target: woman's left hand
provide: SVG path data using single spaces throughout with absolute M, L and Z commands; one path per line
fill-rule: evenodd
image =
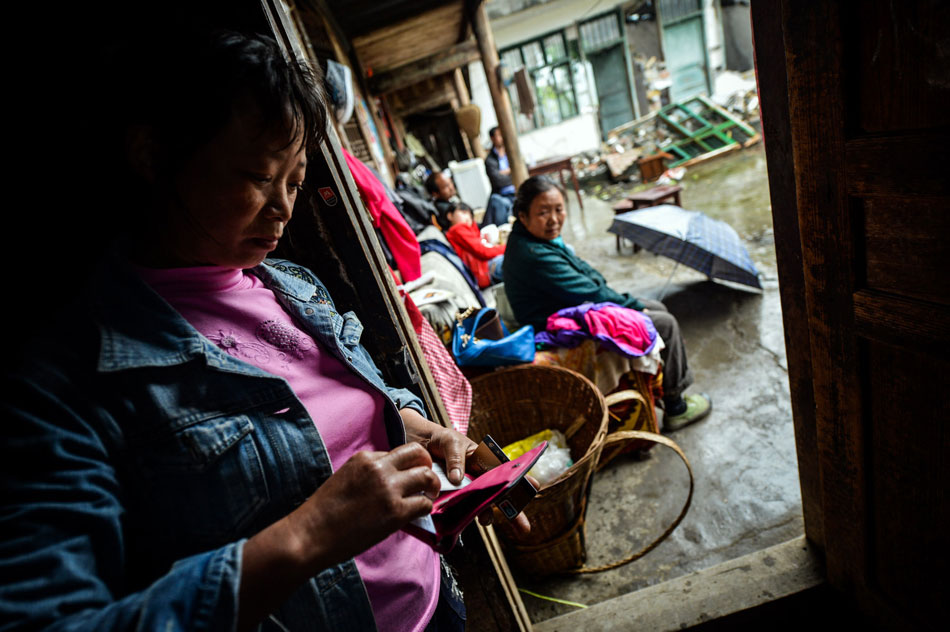
M 477 449 L 477 444 L 457 431 L 428 420 L 412 408 L 404 408 L 399 411 L 407 433 L 407 440 L 421 443 L 434 456 L 444 460 L 446 467 L 446 474 L 450 482 L 457 484 L 461 482 L 465 469 L 465 460 Z M 512 521 L 516 529 L 524 535 L 530 531 L 530 523 L 524 513 L 521 513 Z M 490 509 L 478 517 L 481 524 L 491 524 L 493 514 Z M 539 487 L 538 482 L 532 479 L 535 486 Z
M 455 430 L 447 428 L 426 419 L 418 412 L 410 408 L 403 408 L 400 412 L 406 431 L 408 441 L 418 442 L 425 446 L 432 455 L 445 461 L 446 474 L 450 482 L 457 484 L 461 483 L 465 469 L 465 459 L 476 450 L 477 446 L 474 442 Z

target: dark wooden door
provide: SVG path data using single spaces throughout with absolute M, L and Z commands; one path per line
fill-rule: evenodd
M 950 246 L 950 4 L 937 0 L 898 3 L 876 0 L 853 4 L 828 0 L 770 3 L 759 0 L 752 6 L 763 123 L 769 165 L 807 534 L 825 551 L 828 580 L 884 626 L 910 629 L 935 628 L 948 618 L 946 532 L 950 518 L 946 492 L 950 479 Z

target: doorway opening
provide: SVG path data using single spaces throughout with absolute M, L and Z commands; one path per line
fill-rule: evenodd
M 707 392 L 715 404 L 708 419 L 668 435 L 682 447 L 694 468 L 696 483 L 691 508 L 682 523 L 660 546 L 632 564 L 599 574 L 536 579 L 514 572 L 520 587 L 563 602 L 523 596 L 529 616 L 535 624 L 576 610 L 576 604 L 593 605 L 791 541 L 802 540 L 804 525 L 780 294 L 764 142 L 688 166 L 680 181 L 682 206 L 726 222 L 735 229 L 761 275 L 761 293 L 713 282 L 701 273 L 645 250 L 634 252 L 630 242 L 622 242 L 619 251 L 614 234 L 607 232 L 615 216 L 611 206 L 633 191 L 650 188 L 657 183 L 592 178 L 586 182 L 583 214 L 570 195 L 565 240 L 617 290 L 650 299 L 661 298 L 680 322 L 695 383 L 687 392 Z M 654 447 L 643 459 L 620 457 L 594 476 L 586 522 L 587 565 L 594 566 L 619 560 L 652 540 L 675 518 L 688 490 L 688 475 L 676 455 L 663 447 Z M 748 7 L 744 7 L 746 23 L 750 31 Z M 748 121 L 761 132 L 758 119 Z

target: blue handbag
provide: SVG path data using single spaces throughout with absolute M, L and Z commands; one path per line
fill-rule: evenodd
M 452 338 L 452 352 L 458 366 L 472 366 L 489 367 L 528 363 L 533 361 L 535 354 L 534 330 L 532 325 L 523 326 L 511 335 L 498 318 L 497 312 L 490 308 L 481 308 L 475 315 L 471 315 L 472 308 L 458 315 Z M 484 325 L 493 319 L 498 321 L 502 335 L 499 339 L 494 339 L 476 336 L 476 332 L 484 331 Z

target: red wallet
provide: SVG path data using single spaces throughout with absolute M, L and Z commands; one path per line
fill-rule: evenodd
M 405 531 L 427 543 L 442 554 L 453 548 L 461 531 L 479 515 L 513 488 L 525 475 L 540 457 L 547 446 L 547 442 L 543 442 L 516 459 L 502 463 L 473 479 L 471 483 L 460 489 L 444 492 L 433 502 L 433 509 L 430 515 L 414 521 L 403 527 Z

